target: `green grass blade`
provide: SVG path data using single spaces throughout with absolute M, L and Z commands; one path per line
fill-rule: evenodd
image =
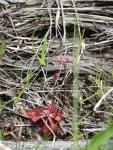
M 109 138 L 113 136 L 113 124 L 111 125 L 105 129 L 105 130 L 100 132 L 94 137 L 92 141 L 89 145 L 87 149 L 88 150 L 97 150 L 99 146 L 103 145 L 104 143 L 105 145 L 108 139 Z
M 30 74 L 27 78 L 25 84 L 23 85 L 21 90 L 19 91 L 17 96 L 16 97 L 14 101 L 16 104 L 19 100 L 19 99 L 23 94 L 28 86 L 30 82 L 30 81 L 34 75 L 35 74 Z
M 34 52 L 38 62 L 40 65 L 45 65 L 42 60 L 39 56 L 36 49 L 35 48 L 33 44 L 32 47 L 32 48 Z
M 44 62 L 45 62 L 45 53 L 47 45 L 47 36 L 44 37 L 44 42 L 41 47 L 42 48 L 41 57 Z
M 0 141 L 4 140 L 3 139 L 3 132 L 4 131 L 0 130 Z
M 45 65 L 45 54 L 47 46 L 47 37 L 45 34 L 43 41 L 44 42 L 40 45 L 41 51 L 41 56 L 39 56 L 38 52 L 35 48 L 33 44 L 32 43 L 32 48 L 34 52 L 36 57 L 39 64 L 43 66 Z M 34 31 L 32 36 L 34 37 L 34 35 L 36 31 L 37 30 Z
M 5 52 L 6 44 L 4 43 L 0 43 L 0 58 Z

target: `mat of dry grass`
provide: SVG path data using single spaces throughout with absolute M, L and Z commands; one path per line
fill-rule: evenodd
M 92 137 L 97 131 L 101 130 L 105 127 L 106 119 L 110 114 L 111 118 L 112 104 L 112 94 L 108 95 L 107 99 L 100 109 L 108 113 L 106 116 L 104 112 L 100 113 L 93 112 L 94 107 L 103 94 L 112 86 L 113 80 L 113 62 L 113 44 L 112 32 L 113 30 L 113 0 L 76 0 L 78 1 L 70 0 L 55 0 L 51 1 L 39 0 L 27 0 L 21 4 L 20 3 L 12 4 L 0 5 L 0 42 L 5 42 L 7 47 L 3 56 L 0 60 L 0 92 L 1 106 L 5 104 L 2 112 L 0 121 L 1 123 L 0 127 L 4 132 L 4 139 L 9 140 L 9 139 L 16 140 L 20 139 L 23 140 L 29 140 L 37 139 L 38 132 L 31 127 L 28 120 L 22 118 L 21 116 L 17 115 L 19 107 L 22 107 L 27 110 L 44 105 L 49 102 L 54 101 L 55 106 L 62 111 L 64 118 L 62 129 L 55 139 L 71 140 L 72 136 L 72 95 L 72 84 L 73 80 L 72 75 L 72 63 L 67 63 L 66 68 L 56 60 L 56 57 L 60 55 L 68 55 L 72 56 L 73 42 L 73 34 L 75 19 L 77 20 L 78 30 L 82 35 L 84 30 L 84 37 L 81 45 L 81 49 L 79 65 L 79 89 L 80 95 L 79 120 L 78 122 L 81 135 L 85 137 Z M 46 66 L 41 67 L 35 56 L 32 45 L 37 49 L 40 55 L 41 51 L 40 46 L 43 42 L 43 38 L 45 34 L 48 36 L 48 42 L 45 56 Z M 20 97 L 16 106 L 9 100 L 13 100 L 18 96 L 18 92 L 22 90 L 22 86 L 26 83 L 26 77 L 31 73 L 35 74 Z M 80 44 L 79 33 L 75 42 L 75 50 Z M 60 73 L 60 79 L 55 83 L 54 77 L 56 73 Z M 20 130 L 13 133 L 12 125 Z

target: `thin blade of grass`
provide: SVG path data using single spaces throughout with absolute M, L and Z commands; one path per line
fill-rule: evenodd
M 30 82 L 30 81 L 34 75 L 35 74 L 32 74 L 28 76 L 26 80 L 25 84 L 23 84 L 21 91 L 19 91 L 17 96 L 16 97 L 14 101 L 16 104 L 18 102 L 20 97 L 22 96 Z
M 44 42 L 41 47 L 42 48 L 41 57 L 45 64 L 45 53 L 47 45 L 47 36 L 44 37 Z
M 2 56 L 5 52 L 6 44 L 4 43 L 0 43 L 0 57 L 2 57 Z
M 105 130 L 100 132 L 97 134 L 96 135 L 93 139 L 91 143 L 89 145 L 87 149 L 88 150 L 97 150 L 99 146 L 104 145 L 102 144 L 106 144 L 107 140 L 111 137 L 113 136 L 113 124 L 111 125 L 105 129 Z

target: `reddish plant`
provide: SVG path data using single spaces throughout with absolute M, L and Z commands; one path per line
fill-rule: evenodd
M 58 62 L 64 66 L 64 101 L 66 101 L 66 96 L 67 94 L 65 90 L 67 88 L 66 84 L 67 82 L 67 78 L 66 74 L 67 70 L 67 63 L 72 63 L 73 59 L 72 56 L 66 55 L 60 55 L 56 57 L 56 59 Z M 64 105 L 63 106 L 64 108 Z
M 71 63 L 72 61 L 72 56 L 66 55 L 60 55 L 56 57 L 56 59 L 58 62 L 62 64 L 67 63 Z
M 45 107 L 35 108 L 30 111 L 26 112 L 25 110 L 26 113 L 24 113 L 25 115 L 25 117 L 30 119 L 32 123 L 34 123 L 40 120 L 41 122 L 39 126 L 39 130 L 42 134 L 46 133 L 50 133 L 51 132 L 49 128 L 47 127 L 49 126 L 53 132 L 57 132 L 59 128 L 59 126 L 60 120 L 61 122 L 63 118 L 62 113 L 61 111 L 60 111 L 51 104 L 49 104 Z M 47 126 L 43 120 L 44 118 L 45 122 L 46 120 Z M 22 115 L 24 116 L 23 113 Z M 27 116 L 26 114 L 27 112 Z

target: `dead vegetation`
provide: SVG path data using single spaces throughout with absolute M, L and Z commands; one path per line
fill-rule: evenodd
M 84 31 L 84 38 L 82 42 L 79 66 L 79 85 L 80 97 L 79 112 L 78 116 L 79 118 L 78 122 L 81 136 L 89 138 L 96 133 L 94 132 L 101 130 L 105 127 L 105 123 L 110 120 L 106 119 L 112 116 L 112 91 L 102 99 L 105 100 L 99 109 L 102 112 L 96 113 L 94 109 L 100 98 L 109 90 L 112 85 L 113 79 L 113 72 L 112 68 L 113 56 L 113 40 L 112 36 L 113 26 L 113 1 L 109 0 L 106 1 L 102 0 L 97 1 L 95 0 L 51 0 L 53 1 L 45 0 L 38 0 L 26 1 L 24 4 L 17 4 L 1 5 L 0 10 L 0 42 L 5 42 L 7 46 L 4 55 L 0 60 L 0 98 L 2 111 L 1 112 L 0 127 L 3 133 L 3 139 L 8 140 L 27 140 L 38 139 L 40 134 L 38 132 L 37 125 L 31 125 L 29 121 L 19 113 L 20 108 L 28 111 L 32 109 L 32 108 L 45 106 L 46 104 L 51 103 L 62 112 L 64 118 L 59 131 L 56 136 L 52 133 L 53 137 L 57 139 L 70 140 L 72 136 L 72 84 L 73 80 L 72 73 L 72 63 L 62 64 L 57 61 L 57 56 L 62 55 L 68 55 L 72 56 L 73 42 L 73 35 L 75 20 L 77 20 L 78 28 L 82 35 Z M 41 66 L 35 56 L 32 44 L 38 50 L 38 54 L 41 55 L 41 50 L 40 45 L 43 44 L 45 33 L 48 38 L 47 48 L 45 54 L 46 66 Z M 77 49 L 80 43 L 79 36 L 77 34 L 75 48 Z M 27 80 L 30 75 L 31 79 Z M 55 75 L 59 75 L 57 79 Z

